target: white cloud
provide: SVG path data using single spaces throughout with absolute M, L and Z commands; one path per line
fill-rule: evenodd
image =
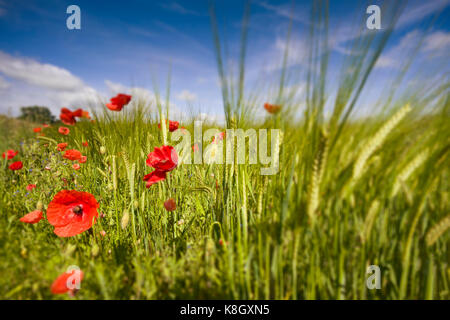
M 446 54 L 450 48 L 450 32 L 436 31 L 425 35 L 422 31 L 416 29 L 409 32 L 393 47 L 381 56 L 379 58 L 376 64 L 376 68 L 393 68 L 400 67 L 402 62 L 408 54 L 413 52 L 420 41 L 422 41 L 419 51 L 422 53 L 430 54 L 433 56 L 438 56 Z
M 431 51 L 440 53 L 447 52 L 450 47 L 450 32 L 437 31 L 429 35 L 424 39 L 423 50 L 424 51 Z
M 76 108 L 95 108 L 100 106 L 117 93 L 132 94 L 134 102 L 138 99 L 147 103 L 156 110 L 155 105 L 155 93 L 145 88 L 128 86 L 105 79 L 106 92 L 100 92 L 84 83 L 82 79 L 75 76 L 67 69 L 47 63 L 43 63 L 28 57 L 16 57 L 0 50 L 0 87 L 2 99 L 0 99 L 0 113 L 8 113 L 14 116 L 19 115 L 21 106 L 37 105 L 46 106 L 58 117 L 61 107 Z M 170 103 L 170 120 L 182 120 L 190 117 L 174 103 Z M 178 96 L 186 100 L 197 100 L 197 95 L 187 90 L 182 90 Z M 165 97 L 161 96 L 161 105 L 165 106 Z
M 0 76 L 0 90 L 2 90 L 6 89 L 10 87 L 10 83 L 7 82 L 5 78 L 4 80 L 4 78 Z
M 203 113 L 198 114 L 195 118 L 195 120 L 200 121 L 211 124 L 216 124 L 223 125 L 225 124 L 225 120 L 224 116 L 215 115 L 203 112 Z
M 67 70 L 50 64 L 42 64 L 35 60 L 27 58 L 18 58 L 10 55 L 4 52 L 0 51 L 0 72 L 9 77 L 15 79 L 25 82 L 29 84 L 45 88 L 59 90 L 76 90 L 83 86 L 83 82 L 77 77 L 72 74 Z
M 394 67 L 395 65 L 395 60 L 385 55 L 381 56 L 380 56 L 377 61 L 375 67 L 379 68 L 383 68 Z
M 125 86 L 122 84 L 113 82 L 109 80 L 105 80 L 105 83 L 108 89 L 113 93 L 129 93 L 130 88 Z
M 129 87 L 122 84 L 106 80 L 105 83 L 107 87 L 111 92 L 112 95 L 116 95 L 118 93 L 124 93 L 132 95 L 132 99 L 136 101 L 136 100 L 141 101 L 147 104 L 152 106 L 156 106 L 156 98 L 155 93 L 147 89 L 140 87 Z M 170 120 L 182 120 L 187 118 L 186 113 L 179 108 L 176 104 L 169 102 L 170 108 L 169 107 L 170 114 Z M 163 108 L 165 108 L 166 102 L 164 97 L 160 97 L 160 102 Z M 156 111 L 156 107 L 154 110 Z
M 286 62 L 286 67 L 288 68 L 296 65 L 303 64 L 307 55 L 307 46 L 304 40 L 294 35 L 289 41 L 285 38 L 278 36 L 270 47 L 259 55 L 257 59 L 249 59 L 254 63 L 254 67 L 246 69 L 247 77 L 254 76 L 259 77 L 260 75 L 261 63 L 262 65 L 262 71 L 270 73 L 282 70 L 284 56 L 288 48 L 288 56 Z M 219 87 L 220 85 L 220 78 L 219 80 Z
M 111 95 L 115 95 L 119 93 L 124 93 L 132 95 L 134 99 L 138 99 L 142 101 L 151 102 L 155 101 L 155 97 L 154 93 L 147 89 L 140 87 L 132 87 L 126 86 L 120 83 L 113 82 L 109 80 L 105 80 L 105 83 L 110 92 Z
M 196 94 L 191 92 L 188 90 L 182 90 L 177 96 L 177 97 L 179 100 L 183 100 L 188 102 L 192 102 L 198 99 Z
M 270 4 L 264 1 L 260 1 L 255 3 L 262 7 L 269 11 L 270 11 L 281 17 L 294 20 L 305 24 L 309 24 L 309 18 L 308 14 L 304 14 L 304 12 L 309 12 L 305 10 L 299 10 L 299 7 L 293 9 L 297 9 L 292 11 L 293 7 L 291 3 L 285 4 L 276 5 Z
M 61 107 L 81 107 L 85 108 L 99 101 L 99 95 L 96 90 L 84 84 L 82 80 L 74 75 L 69 71 L 63 68 L 47 63 L 41 63 L 33 59 L 23 57 L 15 57 L 5 52 L 0 51 L 0 73 L 13 81 L 9 82 L 2 77 L 0 79 L 0 88 L 3 89 L 2 96 L 0 103 L 0 112 L 4 112 L 11 109 L 15 116 L 21 106 L 34 105 L 43 105 L 48 107 L 57 116 Z
M 289 42 L 283 38 L 277 37 L 275 44 L 276 48 L 281 57 L 285 52 L 287 47 L 289 57 L 297 62 L 302 59 L 306 58 L 308 51 L 308 47 L 304 40 L 298 37 L 294 37 L 289 40 Z
M 94 89 L 90 87 L 83 87 L 79 89 L 72 91 L 58 91 L 56 92 L 52 91 L 48 91 L 47 94 L 48 99 L 56 105 L 67 106 L 72 106 L 76 107 L 85 108 L 99 104 L 102 98 L 98 92 Z
M 421 21 L 421 20 L 430 15 L 438 12 L 446 7 L 450 4 L 450 0 L 442 0 L 440 1 L 420 1 L 418 6 L 412 7 L 407 5 L 399 19 L 397 26 L 399 27 L 403 27 L 412 23 Z
M 200 15 L 198 12 L 184 7 L 178 3 L 177 2 L 173 2 L 169 4 L 161 4 L 161 8 L 162 7 L 168 10 L 184 15 Z
M 403 10 L 396 24 L 396 30 L 403 28 L 414 23 L 418 23 L 425 18 L 433 14 L 437 14 L 450 4 L 450 0 L 438 0 L 436 1 L 418 1 L 413 4 L 408 4 Z M 359 54 L 359 52 L 345 48 L 345 44 L 349 43 L 352 40 L 370 34 L 369 30 L 360 28 L 359 22 L 356 24 L 345 21 L 343 25 L 336 29 L 330 28 L 329 32 L 330 32 L 329 42 L 330 48 L 344 55 L 353 54 Z M 391 66 L 390 60 L 386 57 L 379 60 L 379 67 Z M 408 41 L 405 37 L 404 41 Z

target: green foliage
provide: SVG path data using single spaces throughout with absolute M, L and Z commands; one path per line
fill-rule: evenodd
M 261 100 L 268 98 L 262 92 L 251 92 L 248 97 L 244 88 L 244 68 L 245 48 L 241 49 L 238 76 L 233 83 L 232 72 L 224 65 L 218 33 L 215 37 L 227 127 L 283 129 L 279 173 L 261 177 L 259 164 L 181 165 L 168 174 L 168 179 L 146 189 L 142 177 L 150 171 L 145 162 L 148 153 L 171 138 L 164 125 L 168 109 L 164 110 L 158 94 L 156 102 L 133 101 L 119 113 L 97 108 L 92 110 L 96 122 L 79 121 L 66 137 L 58 133 L 57 126 L 43 129 L 44 136 L 28 138 L 23 145 L 17 144 L 24 135 L 16 136 L 7 143 L 17 149 L 25 168 L 15 172 L 8 170 L 4 159 L 0 182 L 0 297 L 11 299 L 68 299 L 67 295 L 51 296 L 49 289 L 51 282 L 71 265 L 78 265 L 86 275 L 75 299 L 442 299 L 450 299 L 450 235 L 448 231 L 450 158 L 450 103 L 448 99 L 448 79 L 437 86 L 425 86 L 394 101 L 389 94 L 380 112 L 372 112 L 366 119 L 350 117 L 366 81 L 391 32 L 356 38 L 352 47 L 358 54 L 350 55 L 344 66 L 330 118 L 325 117 L 327 58 L 327 35 L 315 35 L 327 28 L 327 7 L 319 0 L 314 8 L 321 22 L 315 27 L 311 23 L 311 55 L 308 68 L 306 97 L 301 102 L 286 94 L 287 81 L 296 68 L 287 69 L 284 58 L 279 84 L 275 86 L 273 100 L 283 105 L 280 114 L 267 116 L 262 124 L 253 116 L 264 111 Z M 36 207 L 39 201 L 46 206 L 60 189 L 75 189 L 92 193 L 99 202 L 102 216 L 90 231 L 71 238 L 58 238 L 45 218 L 34 226 L 21 223 L 19 218 Z M 55 147 L 62 141 L 88 157 L 77 172 Z M 368 290 L 366 269 L 371 264 L 381 268 L 381 290 Z M 168 213 L 162 204 L 169 198 L 175 199 L 178 209 Z M 193 134 L 193 122 L 188 120 L 180 123 Z M 394 8 L 391 21 L 385 21 L 389 27 L 394 24 L 398 11 Z M 25 188 L 31 182 L 38 187 L 29 193 Z M 241 40 L 244 47 L 247 36 L 245 29 Z M 304 115 L 300 120 L 293 117 L 295 113 Z M 217 32 L 218 27 L 213 17 L 213 29 Z M 249 17 L 246 9 L 244 25 Z
M 52 114 L 48 108 L 43 106 L 31 106 L 27 107 L 22 107 L 20 108 L 21 112 L 21 115 L 17 118 L 40 124 L 45 123 L 49 124 L 54 122 L 55 120 L 54 116 Z
M 441 135 L 450 128 L 437 117 L 428 118 L 428 125 L 438 129 L 433 139 L 415 139 L 413 144 L 402 137 L 427 135 L 415 119 L 401 124 L 388 135 L 382 147 L 367 159 L 365 173 L 353 186 L 351 170 L 371 135 L 364 134 L 360 123 L 349 124 L 331 154 L 318 163 L 305 152 L 306 145 L 296 147 L 302 128 L 288 127 L 283 145 L 279 174 L 272 176 L 259 176 L 260 165 L 181 165 L 169 174 L 169 179 L 146 189 L 142 177 L 151 170 L 145 164 L 146 155 L 153 147 L 162 145 L 162 135 L 157 121 L 142 117 L 145 111 L 128 106 L 126 111 L 109 119 L 99 117 L 95 123 L 80 121 L 66 137 L 58 133 L 56 127 L 44 129 L 45 137 L 30 138 L 18 151 L 25 168 L 15 173 L 3 166 L 0 182 L 1 197 L 0 260 L 0 297 L 5 298 L 63 298 L 68 296 L 52 296 L 49 291 L 52 281 L 70 265 L 78 265 L 86 275 L 76 299 L 173 299 L 177 298 L 314 299 L 400 298 L 400 280 L 405 272 L 405 253 L 410 250 L 406 290 L 403 298 L 424 298 L 427 291 L 435 299 L 449 299 L 449 234 L 443 232 L 427 247 L 426 235 L 447 216 L 449 211 L 449 170 L 448 138 Z M 39 200 L 46 206 L 60 189 L 84 190 L 94 194 L 104 215 L 93 227 L 92 231 L 67 239 L 57 237 L 45 219 L 35 225 L 20 223 L 19 218 L 36 207 Z M 309 219 L 307 198 L 310 187 L 303 178 L 306 163 L 314 163 L 320 192 L 315 191 L 314 225 Z M 66 142 L 87 156 L 88 161 L 76 172 L 55 148 L 58 142 Z M 391 189 L 418 149 L 434 150 L 421 166 L 412 171 L 394 196 Z M 365 268 L 372 264 L 379 265 L 382 271 L 382 290 L 367 290 Z M 162 204 L 170 197 L 176 200 L 177 210 L 168 213 Z M 374 119 L 372 123 L 375 132 L 386 121 Z M 34 191 L 28 191 L 24 188 L 31 183 L 38 185 Z M 434 268 L 428 272 L 428 260 L 433 260 Z M 343 187 L 353 188 L 340 197 Z M 350 150 L 346 143 L 352 139 L 354 147 Z M 413 232 L 408 250 L 408 235 Z M 188 129 L 193 125 L 187 121 L 184 125 Z M 89 147 L 81 145 L 87 139 Z M 99 235 L 103 229 L 107 236 Z

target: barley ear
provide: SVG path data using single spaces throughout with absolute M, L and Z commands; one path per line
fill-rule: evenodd
M 430 150 L 426 149 L 413 158 L 405 167 L 399 174 L 396 178 L 394 184 L 392 191 L 392 197 L 394 197 L 398 192 L 400 188 L 401 184 L 401 182 L 405 182 L 412 174 L 415 170 L 421 166 L 427 159 L 429 155 L 429 151 Z
M 359 154 L 355 162 L 352 179 L 354 183 L 362 176 L 365 171 L 367 161 L 375 151 L 377 149 L 382 145 L 388 135 L 395 127 L 405 116 L 409 112 L 411 111 L 411 107 L 407 104 L 395 113 L 376 133 L 372 138 L 370 138 Z
M 363 229 L 361 233 L 361 239 L 362 243 L 364 243 L 369 239 L 370 235 L 377 213 L 378 213 L 380 204 L 378 200 L 374 200 L 371 204 L 370 208 L 364 221 Z
M 441 220 L 434 226 L 430 229 L 426 235 L 426 242 L 428 246 L 432 245 L 443 235 L 446 230 L 450 228 L 450 215 L 448 215 Z
M 325 131 L 321 131 L 321 135 L 319 145 L 313 164 L 313 168 L 310 181 L 308 194 L 307 213 L 311 221 L 314 221 L 317 209 L 319 205 L 320 184 L 322 180 L 324 169 L 325 164 L 328 151 L 328 137 Z

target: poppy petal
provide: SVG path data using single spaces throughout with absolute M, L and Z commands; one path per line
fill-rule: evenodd
M 43 218 L 43 214 L 42 211 L 38 210 L 35 210 L 31 212 L 20 218 L 20 221 L 25 223 L 34 224 L 38 222 Z
M 163 171 L 156 170 L 144 176 L 143 180 L 146 181 L 146 187 L 148 188 L 152 185 L 158 182 L 166 179 L 166 173 L 167 172 Z

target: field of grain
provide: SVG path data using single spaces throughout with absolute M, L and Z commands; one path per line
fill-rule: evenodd
M 380 108 L 362 117 L 351 117 L 354 100 L 383 47 L 383 39 L 354 43 L 366 49 L 362 57 L 354 57 L 344 69 L 335 103 L 327 104 L 325 55 L 311 61 L 306 90 L 300 99 L 286 93 L 288 67 L 272 87 L 273 99 L 269 100 L 258 91 L 244 91 L 245 66 L 242 62 L 231 81 L 221 53 L 221 40 L 216 30 L 217 59 L 222 86 L 225 124 L 205 123 L 202 129 L 217 128 L 219 133 L 231 129 L 279 129 L 279 172 L 261 176 L 262 163 L 250 164 L 248 149 L 245 164 L 186 164 L 181 161 L 167 172 L 166 178 L 147 187 L 143 177 L 153 171 L 146 161 L 155 148 L 177 144 L 170 137 L 176 133 L 165 122 L 171 120 L 165 93 L 152 102 L 132 98 L 120 111 L 108 109 L 104 102 L 90 108 L 89 118 L 80 116 L 72 126 L 57 121 L 49 126 L 2 117 L 0 151 L 19 151 L 12 159 L 2 158 L 0 188 L 0 298 L 5 299 L 450 299 L 450 187 L 450 105 L 448 97 L 448 79 L 398 97 L 388 92 Z M 57 228 L 49 222 L 47 208 L 62 189 L 89 192 L 98 202 L 98 217 L 89 229 L 77 235 L 65 237 L 55 234 Z M 54 295 L 50 289 L 56 278 L 71 266 L 78 266 L 83 273 L 80 289 L 70 295 Z M 379 289 L 370 288 L 368 266 L 380 267 Z M 24 223 L 19 219 L 35 210 L 42 210 L 43 216 L 38 223 Z M 179 129 L 194 135 L 194 118 L 179 119 Z M 323 50 L 321 37 L 312 36 L 311 52 Z M 71 160 L 64 156 L 68 150 L 77 150 L 87 158 Z M 16 171 L 9 168 L 14 161 L 21 161 L 24 166 Z M 263 107 L 266 102 L 280 106 L 279 110 L 268 110 Z M 197 150 L 192 139 L 188 149 L 192 156 Z M 203 141 L 203 148 L 215 142 Z M 61 132 L 60 127 L 67 127 L 70 132 Z M 57 148 L 60 143 L 68 143 L 65 148 Z

